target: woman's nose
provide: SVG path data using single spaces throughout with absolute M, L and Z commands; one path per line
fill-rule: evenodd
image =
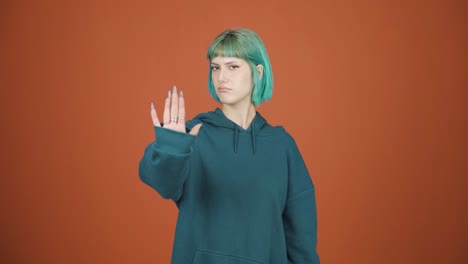
M 218 71 L 218 81 L 219 83 L 223 83 L 226 82 L 225 77 L 226 79 L 226 75 L 223 69 L 220 68 Z

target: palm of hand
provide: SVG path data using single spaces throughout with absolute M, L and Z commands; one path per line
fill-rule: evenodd
M 169 90 L 168 96 L 165 100 L 165 104 L 163 116 L 163 122 L 162 127 L 157 115 L 156 109 L 155 109 L 153 104 L 151 104 L 151 115 L 154 126 L 161 127 L 183 133 L 186 133 L 185 120 L 185 101 L 182 90 L 178 96 L 177 92 L 177 88 L 174 86 L 172 93 Z M 190 134 L 194 135 L 198 135 L 200 129 L 203 124 L 197 124 L 191 129 Z

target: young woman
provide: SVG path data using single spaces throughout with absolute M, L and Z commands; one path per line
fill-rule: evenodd
M 254 108 L 272 97 L 273 78 L 269 59 L 263 43 L 256 33 L 247 29 L 223 31 L 209 47 L 207 55 L 210 66 L 208 85 L 212 97 L 222 105 L 222 109 L 200 114 L 186 123 L 185 100 L 182 93 L 178 94 L 175 86 L 165 102 L 162 124 L 152 103 L 151 114 L 157 139 L 147 146 L 139 166 L 140 179 L 153 188 L 164 198 L 173 200 L 179 210 L 172 255 L 172 264 L 307 264 L 316 264 L 320 262 L 316 251 L 317 231 L 315 189 L 302 157 L 294 140 L 282 126 L 272 127 Z

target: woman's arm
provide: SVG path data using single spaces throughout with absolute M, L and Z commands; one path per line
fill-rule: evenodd
M 155 131 L 157 139 L 146 147 L 142 158 L 139 165 L 139 176 L 142 181 L 157 191 L 164 199 L 172 199 L 177 203 L 182 194 L 183 184 L 188 176 L 189 168 L 189 159 L 192 152 L 192 146 L 195 136 L 187 133 L 182 133 L 160 127 L 155 127 Z
M 174 200 L 179 207 L 178 202 L 183 192 L 183 185 L 189 173 L 189 161 L 192 151 L 192 145 L 200 129 L 201 124 L 194 126 L 189 133 L 186 133 L 185 120 L 185 102 L 182 92 L 178 96 L 176 87 L 174 85 L 173 93 L 169 92 L 165 101 L 165 105 L 163 117 L 163 124 L 160 123 L 155 108 L 151 104 L 151 115 L 155 131 L 156 140 L 147 146 L 139 165 L 139 176 L 142 181 L 153 188 L 164 198 Z
M 288 151 L 288 168 L 289 172 L 288 179 L 288 196 L 285 208 L 283 212 L 283 222 L 286 240 L 288 261 L 289 264 L 319 264 L 320 260 L 316 250 L 317 242 L 317 215 L 315 193 L 315 188 L 302 157 L 294 140 L 290 136 L 291 142 Z

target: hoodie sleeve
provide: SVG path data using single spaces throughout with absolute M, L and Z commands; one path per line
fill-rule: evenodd
M 288 264 L 319 264 L 320 260 L 316 250 L 317 240 L 317 218 L 316 209 L 315 188 L 299 150 L 294 140 L 290 136 L 291 142 L 288 151 L 288 191 L 286 204 L 283 213 L 283 222 L 287 247 Z
M 178 201 L 182 195 L 183 191 L 183 185 L 189 173 L 189 161 L 192 151 L 192 145 L 196 137 L 188 133 L 183 133 L 160 127 L 155 127 L 156 140 L 148 145 L 145 150 L 139 165 L 139 176 L 142 181 L 157 191 L 164 199 L 171 199 L 179 206 Z

